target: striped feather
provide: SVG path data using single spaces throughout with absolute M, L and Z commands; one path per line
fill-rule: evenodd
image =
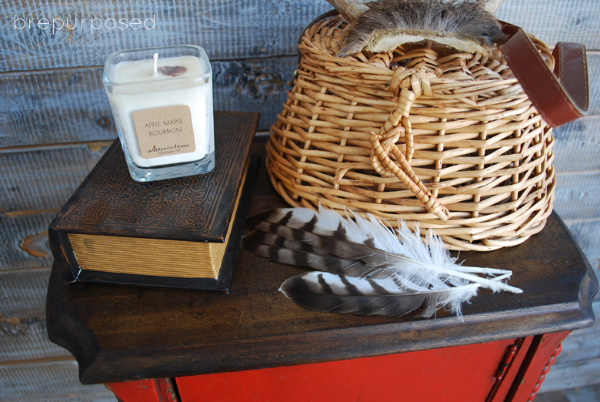
M 260 256 L 284 263 L 308 267 L 323 272 L 313 272 L 289 278 L 280 289 L 287 297 L 303 307 L 313 310 L 343 313 L 366 314 L 403 315 L 419 310 L 421 315 L 429 317 L 439 308 L 446 307 L 457 315 L 461 315 L 461 305 L 475 295 L 480 286 L 495 291 L 503 290 L 518 293 L 523 291 L 505 283 L 512 273 L 507 270 L 461 266 L 445 249 L 440 239 L 429 232 L 424 243 L 417 231 L 413 232 L 402 223 L 396 232 L 372 216 L 366 219 L 356 215 L 344 217 L 334 211 L 322 208 L 317 212 L 307 208 L 286 208 L 274 210 L 248 218 L 248 224 L 254 229 L 243 238 L 243 247 Z
M 268 233 L 258 230 L 254 230 L 242 238 L 242 244 L 244 248 L 259 256 L 287 264 L 309 267 L 313 269 L 335 273 L 357 276 L 363 276 L 369 274 L 374 268 L 366 265 L 361 262 L 354 259 L 347 259 L 334 256 L 322 250 L 301 241 L 290 240 L 272 233 Z
M 360 278 L 323 272 L 310 272 L 300 275 L 291 277 L 283 283 L 280 289 L 288 298 L 300 306 L 313 311 L 335 313 L 349 313 L 359 315 L 373 315 L 400 316 L 412 313 L 415 316 L 429 318 L 441 307 L 446 305 L 452 300 L 457 300 L 458 304 L 466 301 L 476 294 L 478 285 L 466 285 L 462 288 L 457 288 L 438 291 L 417 291 L 405 289 L 390 278 L 384 279 Z

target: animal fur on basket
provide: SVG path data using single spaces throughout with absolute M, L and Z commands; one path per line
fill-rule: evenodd
M 387 51 L 406 43 L 420 42 L 426 39 L 435 41 L 459 50 L 473 53 L 478 52 L 485 52 L 485 48 L 504 41 L 505 37 L 496 18 L 484 8 L 483 3 L 479 0 L 385 0 L 367 4 L 368 8 L 351 25 L 344 36 L 338 56 L 343 57 L 365 50 L 375 52 Z
M 429 230 L 425 243 L 421 241 L 418 231 L 413 232 L 402 224 L 397 232 L 371 215 L 366 219 L 351 213 L 345 218 L 333 211 L 322 208 L 317 212 L 307 208 L 289 208 L 275 210 L 249 218 L 248 223 L 255 229 L 243 237 L 243 247 L 257 255 L 285 263 L 309 267 L 318 271 L 291 277 L 284 282 L 280 289 L 288 298 L 304 308 L 320 312 L 349 313 L 361 315 L 376 315 L 399 316 L 411 313 L 420 317 L 431 317 L 439 308 L 446 307 L 460 317 L 462 303 L 470 300 L 480 287 L 498 291 L 502 290 L 518 293 L 523 291 L 503 282 L 511 276 L 512 271 L 497 269 L 460 266 L 443 246 L 440 239 Z

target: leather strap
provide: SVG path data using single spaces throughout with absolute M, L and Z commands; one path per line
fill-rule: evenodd
M 500 47 L 509 66 L 530 99 L 549 126 L 556 127 L 581 117 L 587 112 L 589 102 L 587 69 L 585 49 L 582 45 L 575 43 L 558 43 L 555 48 L 553 54 L 555 61 L 554 75 L 550 70 L 530 38 L 521 28 L 501 21 L 503 32 L 510 38 Z
M 527 34 L 519 27 L 505 22 L 499 21 L 508 39 L 500 48 L 511 70 L 538 111 L 547 123 L 553 127 L 557 127 L 581 117 L 587 113 L 589 103 L 587 61 L 584 45 L 575 43 L 558 42 L 553 53 L 555 61 L 554 74 L 548 67 L 537 48 Z M 307 26 L 298 39 L 299 44 L 305 32 L 312 25 L 324 19 L 338 14 L 336 10 L 332 10 L 316 18 Z M 301 53 L 298 54 L 300 63 Z

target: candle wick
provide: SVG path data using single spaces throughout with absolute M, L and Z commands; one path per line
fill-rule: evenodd
M 158 72 L 158 64 L 157 66 L 158 60 L 158 53 L 154 53 L 153 56 L 153 73 L 155 76 Z

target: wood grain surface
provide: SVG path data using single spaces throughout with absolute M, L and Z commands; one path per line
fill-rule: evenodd
M 296 54 L 296 41 L 301 30 L 315 17 L 332 8 L 327 2 L 319 0 L 244 0 L 240 1 L 228 0 L 146 0 L 136 1 L 128 0 L 117 3 L 101 0 L 64 2 L 59 0 L 44 1 L 33 5 L 28 0 L 8 0 L 3 2 L 3 11 L 0 25 L 4 39 L 0 44 L 0 72 L 103 65 L 107 56 L 115 51 L 124 49 L 165 46 L 177 44 L 193 44 L 205 47 L 210 60 L 235 59 L 289 55 Z M 111 20 L 126 19 L 126 24 L 110 29 L 115 24 Z M 60 28 L 60 20 L 66 22 L 68 17 L 72 29 Z M 135 18 L 140 24 L 130 24 Z
M 8 0 L 3 3 L 2 34 L 5 39 L 0 45 L 0 71 L 15 71 L 103 65 L 108 53 L 122 49 L 190 43 L 205 47 L 211 60 L 292 55 L 296 53 L 296 41 L 301 30 L 314 18 L 333 7 L 321 0 L 268 0 L 218 1 L 160 0 L 124 1 L 117 6 L 110 2 L 100 0 L 63 2 L 58 0 L 47 1 L 32 7 L 27 0 Z M 583 42 L 590 48 L 600 49 L 600 29 L 594 16 L 598 5 L 592 0 L 569 2 L 558 0 L 531 0 L 525 5 L 518 1 L 505 1 L 497 14 L 498 18 L 521 26 L 551 45 L 560 40 Z M 127 28 L 108 29 L 108 19 L 127 19 Z M 66 20 L 69 16 L 72 29 L 59 29 L 59 19 Z M 138 19 L 141 23 L 136 30 L 131 24 L 132 19 Z M 41 18 L 47 18 L 48 24 L 39 24 Z M 82 26 L 81 19 L 87 19 Z
M 85 67 L 36 71 L 25 74 L 18 72 L 0 74 L 0 104 L 4 112 L 0 122 L 0 147 L 15 147 L 109 140 L 116 138 L 117 134 L 107 97 L 102 84 L 103 67 Z M 261 114 L 259 130 L 266 130 L 275 120 L 286 97 L 297 61 L 296 57 L 275 58 L 212 62 L 214 109 L 219 110 L 254 112 L 258 110 Z
M 304 271 L 300 268 L 271 262 L 242 250 L 238 256 L 230 295 L 206 292 L 68 283 L 69 274 L 63 260 L 56 259 L 50 279 L 47 306 L 47 322 L 50 339 L 73 352 L 80 365 L 80 380 L 85 383 L 119 381 L 138 378 L 174 376 L 271 367 L 370 356 L 505 339 L 572 329 L 591 324 L 593 319 L 591 299 L 598 287 L 591 268 L 556 215 L 552 215 L 545 229 L 522 245 L 494 252 L 482 253 L 467 252 L 460 255 L 469 265 L 511 269 L 514 273 L 510 283 L 523 289 L 523 295 L 482 292 L 469 304 L 464 306 L 464 319 L 459 319 L 442 310 L 431 320 L 405 318 L 373 317 L 317 313 L 305 310 L 288 301 L 277 289 L 286 278 Z M 283 204 L 269 184 L 264 167 L 259 173 L 250 206 L 250 215 Z M 252 152 L 264 156 L 264 142 L 256 140 Z

